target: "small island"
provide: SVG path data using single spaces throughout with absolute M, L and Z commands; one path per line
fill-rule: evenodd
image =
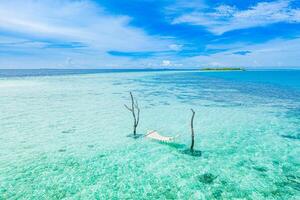
M 223 68 L 219 67 L 221 68 L 203 68 L 199 70 L 204 71 L 245 71 L 245 69 L 243 68 L 227 67 L 221 67 Z

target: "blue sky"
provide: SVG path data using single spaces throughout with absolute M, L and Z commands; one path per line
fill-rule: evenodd
M 222 67 L 231 66 L 255 68 L 265 67 L 280 68 L 300 68 L 300 0 L 162 0 L 49 0 L 0 0 L 0 68 L 181 68 Z

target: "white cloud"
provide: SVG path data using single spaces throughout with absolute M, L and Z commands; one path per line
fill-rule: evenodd
M 169 47 L 170 50 L 177 51 L 181 51 L 183 46 L 183 45 L 174 44 L 170 44 Z
M 190 1 L 182 0 L 177 0 L 169 6 L 165 8 L 165 10 L 168 14 L 172 14 L 181 11 L 189 10 L 191 9 L 195 10 L 200 10 L 207 7 L 204 0 L 188 0 Z
M 11 37 L 0 36 L 1 41 L 0 52 L 7 51 L 16 51 L 19 53 L 14 55 L 20 58 L 9 61 L 11 67 L 14 63 L 19 67 L 24 64 L 23 59 L 27 62 L 34 63 L 39 66 L 44 62 L 45 65 L 58 65 L 63 64 L 68 57 L 77 56 L 78 61 L 80 51 L 75 52 L 71 49 L 55 49 L 57 50 L 44 49 L 50 43 L 56 44 L 61 43 L 65 44 L 74 42 L 83 44 L 86 48 L 82 49 L 85 58 L 81 61 L 76 63 L 92 65 L 88 58 L 94 61 L 94 66 L 102 66 L 108 64 L 107 62 L 117 63 L 111 60 L 115 57 L 106 55 L 106 52 L 111 50 L 118 51 L 166 51 L 173 42 L 171 39 L 166 39 L 154 36 L 147 35 L 143 30 L 129 26 L 130 17 L 126 16 L 115 16 L 107 14 L 101 7 L 92 1 L 88 0 L 75 1 L 71 0 L 15 0 L 5 1 L 0 0 L 0 30 Z M 28 57 L 21 55 L 22 50 L 26 54 L 34 54 L 34 56 Z M 0 63 L 7 63 L 3 56 L 0 56 Z M 120 58 L 118 62 L 123 63 L 126 58 Z M 48 58 L 49 64 L 45 62 L 44 57 Z M 95 55 L 97 59 L 90 58 Z M 55 57 L 56 61 L 50 60 Z M 2 68 L 7 66 L 0 66 Z M 39 50 L 43 48 L 43 51 Z
M 221 67 L 225 64 L 222 63 L 213 61 L 213 62 L 208 63 L 208 66 L 215 67 Z
M 200 25 L 205 27 L 211 32 L 218 35 L 229 31 L 248 28 L 254 27 L 265 26 L 271 24 L 280 22 L 293 23 L 300 23 L 300 9 L 290 8 L 290 0 L 280 0 L 273 2 L 261 2 L 254 6 L 246 10 L 239 10 L 233 6 L 223 5 L 215 8 L 213 12 L 196 11 L 185 14 L 174 19 L 172 23 L 176 24 L 179 23 L 186 23 L 194 25 Z
M 182 63 L 178 62 L 178 59 L 177 62 L 175 58 L 174 62 L 172 59 L 172 61 L 170 60 L 162 60 L 160 64 L 155 62 L 153 63 L 155 68 L 160 67 L 164 67 L 177 68 L 181 68 L 183 67 L 188 68 L 188 66 L 184 66 Z
M 286 67 L 299 68 L 300 58 L 300 38 L 295 39 L 287 40 L 278 39 L 274 40 L 261 44 L 250 45 L 246 44 L 242 47 L 234 48 L 228 51 L 215 54 L 207 56 L 198 56 L 191 58 L 186 59 L 184 62 L 188 65 L 192 65 L 196 67 L 211 66 L 226 66 L 230 67 L 234 66 L 239 67 L 281 67 L 285 68 Z M 248 51 L 250 52 L 244 55 L 233 54 L 238 51 Z
M 163 60 L 161 65 L 166 67 L 167 66 L 171 66 L 171 61 L 169 60 Z

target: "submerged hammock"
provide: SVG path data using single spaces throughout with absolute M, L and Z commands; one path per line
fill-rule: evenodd
M 150 131 L 144 136 L 148 138 L 149 138 L 163 142 L 172 142 L 177 136 L 178 138 L 178 135 L 174 137 L 169 137 L 160 135 L 158 132 L 153 130 L 154 131 Z

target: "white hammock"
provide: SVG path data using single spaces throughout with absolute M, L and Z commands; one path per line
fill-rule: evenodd
M 172 142 L 177 136 L 178 138 L 178 135 L 174 137 L 169 137 L 160 135 L 157 131 L 151 130 L 153 131 L 149 131 L 145 136 L 145 137 L 149 138 L 163 142 Z

